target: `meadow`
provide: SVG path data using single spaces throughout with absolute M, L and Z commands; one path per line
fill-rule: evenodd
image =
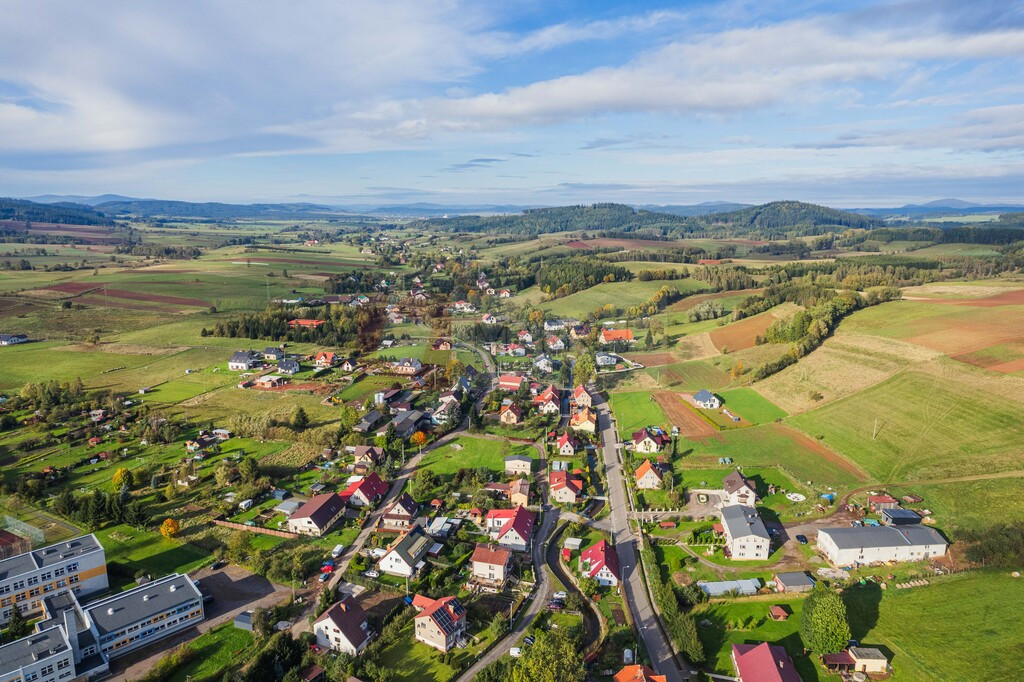
M 648 425 L 659 426 L 669 429 L 669 422 L 660 405 L 652 398 L 650 393 L 646 391 L 611 393 L 609 397 L 609 403 L 616 420 L 616 425 L 621 438 L 628 439 L 631 433 Z
M 581 320 L 598 308 L 609 303 L 623 308 L 644 303 L 663 287 L 667 286 L 671 289 L 686 293 L 702 291 L 708 288 L 703 282 L 692 279 L 669 281 L 638 281 L 603 283 L 568 296 L 540 304 L 540 308 L 548 312 L 549 317 L 573 317 Z
M 723 407 L 753 424 L 759 424 L 766 423 L 781 419 L 788 415 L 785 411 L 763 397 L 751 388 L 742 387 L 723 390 L 718 393 L 723 402 Z
M 498 473 L 504 473 L 504 457 L 512 455 L 525 455 L 536 459 L 538 456 L 535 448 L 529 445 L 513 444 L 498 439 L 478 438 L 470 436 L 460 436 L 447 443 L 430 451 L 421 460 L 420 467 L 440 475 L 453 475 L 461 469 L 470 469 L 485 468 Z

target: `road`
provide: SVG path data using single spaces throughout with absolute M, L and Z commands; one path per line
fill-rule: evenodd
M 473 680 L 482 669 L 493 663 L 508 652 L 508 646 L 513 642 L 517 642 L 547 603 L 551 590 L 551 581 L 548 572 L 544 569 L 547 540 L 558 519 L 559 509 L 543 504 L 544 518 L 534 540 L 532 548 L 532 557 L 535 575 L 538 581 L 533 597 L 511 631 L 487 653 L 456 679 L 465 681 Z
M 624 598 L 629 607 L 636 627 L 644 641 L 653 668 L 670 682 L 679 682 L 690 677 L 688 671 L 681 671 L 677 664 L 673 648 L 659 624 L 641 575 L 636 548 L 637 540 L 628 523 L 629 506 L 624 486 L 622 468 L 617 450 L 618 436 L 606 400 L 596 390 L 590 389 L 598 415 L 598 427 L 602 436 L 604 461 L 607 474 L 607 499 L 610 506 L 610 515 L 613 543 L 619 558 Z

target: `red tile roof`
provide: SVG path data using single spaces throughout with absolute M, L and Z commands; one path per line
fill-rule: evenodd
M 610 329 L 602 329 L 601 336 L 602 340 L 606 342 L 621 341 L 633 341 L 634 339 L 631 329 L 624 329 L 620 330 Z
M 358 490 L 362 495 L 371 501 L 386 494 L 388 490 L 388 485 L 378 476 L 376 472 L 371 472 L 369 475 L 361 479 L 350 484 L 345 490 L 340 493 L 341 497 L 347 501 Z
M 470 561 L 499 565 L 507 565 L 511 557 L 511 550 L 493 545 L 477 544 Z
M 570 475 L 568 471 L 557 471 L 551 473 L 549 477 L 549 486 L 551 490 L 556 490 L 564 488 L 568 488 L 578 495 L 582 493 L 583 487 L 582 479 L 574 475 Z
M 572 436 L 570 432 L 566 431 L 558 438 L 557 445 L 560 450 L 566 443 L 570 443 L 575 450 L 578 446 L 578 441 Z
M 770 645 L 766 641 L 756 645 L 752 644 L 732 644 L 732 650 L 733 658 L 735 662 L 737 675 L 744 682 L 802 682 L 792 661 L 783 647 Z
M 524 540 L 528 540 L 532 531 L 535 517 L 534 513 L 518 505 L 515 509 L 495 509 L 488 512 L 485 519 L 506 519 L 499 531 L 498 536 L 499 540 L 508 533 L 513 530 Z
M 611 545 L 603 539 L 583 552 L 580 559 L 585 562 L 589 561 L 590 568 L 588 574 L 590 577 L 594 577 L 601 569 L 605 565 L 617 580 L 620 576 L 619 566 L 617 553 Z
M 645 665 L 632 665 L 623 667 L 613 678 L 613 682 L 666 682 L 667 677 L 662 675 L 657 675 L 654 670 Z

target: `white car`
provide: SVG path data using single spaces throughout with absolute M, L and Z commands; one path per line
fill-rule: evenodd
M 522 656 L 522 649 L 519 647 L 512 647 L 509 651 L 510 656 L 517 658 Z
M 365 577 L 373 578 L 377 578 L 381 575 L 378 571 L 374 570 L 369 570 L 364 573 Z
M 557 591 L 559 592 L 555 592 L 552 596 L 552 599 L 559 600 L 563 600 L 567 598 L 567 592 L 563 591 Z
M 338 544 L 333 548 L 332 553 L 332 558 L 337 558 L 343 553 L 345 548 L 343 544 Z

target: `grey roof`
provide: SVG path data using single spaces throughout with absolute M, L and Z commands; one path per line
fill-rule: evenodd
M 819 530 L 819 536 L 823 534 L 831 538 L 838 549 L 850 549 L 907 546 L 940 545 L 944 546 L 948 544 L 935 529 L 920 525 L 909 525 L 907 526 L 876 526 L 825 528 Z
M 434 541 L 426 535 L 422 528 L 417 526 L 402 537 L 394 546 L 391 551 L 396 552 L 408 566 L 415 567 L 427 554 Z
M 94 552 L 103 552 L 103 548 L 94 535 L 90 534 L 35 550 L 0 561 L 0 581 L 9 578 L 49 566 L 64 563 Z
M 753 595 L 760 589 L 761 585 L 760 579 L 746 579 L 726 581 L 704 582 L 698 582 L 698 587 L 710 596 L 714 597 L 719 596 L 733 592 L 744 595 Z
M 48 657 L 69 650 L 69 645 L 62 629 L 55 626 L 41 632 L 30 635 L 14 641 L 0 647 L 0 673 L 5 675 L 16 672 L 22 667 L 31 665 Z
M 807 586 L 814 586 L 814 579 L 804 572 L 782 572 L 776 574 L 775 578 L 783 585 L 788 588 Z
M 527 455 L 518 454 L 505 457 L 505 462 L 528 462 L 532 463 L 532 458 Z
M 278 366 L 279 371 L 286 372 L 297 373 L 301 369 L 299 363 L 293 359 L 283 359 L 279 361 Z
M 721 508 L 722 522 L 731 537 L 735 538 L 753 535 L 765 539 L 770 539 L 768 532 L 757 512 L 753 507 L 741 505 L 731 505 Z
M 892 519 L 907 519 L 916 522 L 920 522 L 921 517 L 918 513 L 912 510 L 896 507 L 898 508 L 885 509 L 881 510 L 880 515 Z
M 101 636 L 121 630 L 131 624 L 191 602 L 202 603 L 202 595 L 187 575 L 173 574 L 120 594 L 88 604 L 84 608 L 96 627 Z
M 258 361 L 260 358 L 259 354 L 254 351 L 235 351 L 231 357 L 229 362 L 236 363 L 244 362 L 249 363 Z
M 274 507 L 274 511 L 276 511 L 290 516 L 296 512 L 301 507 L 303 503 L 295 499 L 284 501 Z
M 709 400 L 715 397 L 711 392 L 706 389 L 702 389 L 697 393 L 693 396 L 694 400 L 700 402 L 704 402 Z
M 886 656 L 878 648 L 870 647 L 849 647 L 849 653 L 858 659 L 864 660 L 868 659 L 881 660 L 887 660 Z
M 359 429 L 367 429 L 371 428 L 379 422 L 383 417 L 381 413 L 378 410 L 374 409 L 364 415 L 356 425 L 354 428 Z

